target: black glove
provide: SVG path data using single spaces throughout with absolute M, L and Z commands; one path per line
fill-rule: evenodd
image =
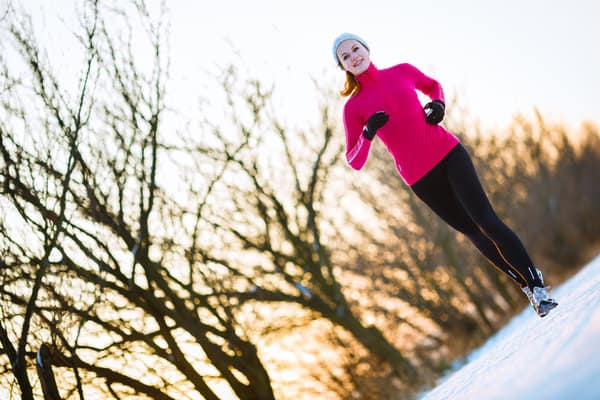
M 424 107 L 425 116 L 427 123 L 435 125 L 440 123 L 443 120 L 445 112 L 445 105 L 443 101 L 439 100 L 435 100 L 426 104 Z
M 386 124 L 390 117 L 383 111 L 378 111 L 370 116 L 363 131 L 363 135 L 366 139 L 371 140 L 375 137 L 376 131 Z

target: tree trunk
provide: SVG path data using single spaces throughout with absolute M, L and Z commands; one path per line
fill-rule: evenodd
M 52 370 L 52 364 L 50 351 L 46 345 L 42 344 L 37 354 L 36 365 L 38 376 L 40 380 L 45 400 L 61 400 L 61 398 L 56 383 L 55 377 Z

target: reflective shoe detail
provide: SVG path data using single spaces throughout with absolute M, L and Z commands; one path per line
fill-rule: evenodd
M 536 272 L 537 272 L 537 274 L 542 284 L 543 287 L 544 285 L 544 281 L 542 273 L 540 269 L 536 267 L 534 267 Z
M 534 296 L 533 298 L 533 293 L 531 289 L 527 286 L 520 288 L 527 297 L 531 304 L 534 309 L 536 309 L 536 304 Z

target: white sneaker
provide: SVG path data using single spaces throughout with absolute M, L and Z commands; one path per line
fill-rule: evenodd
M 549 290 L 550 286 L 545 287 L 533 287 L 533 295 L 535 298 L 538 305 L 538 314 L 542 317 L 548 314 L 548 312 L 558 306 L 557 301 L 553 298 L 551 298 L 547 290 Z
M 534 287 L 532 291 L 528 286 L 521 289 L 527 296 L 535 312 L 541 317 L 545 316 L 554 308 L 559 305 L 558 304 L 555 299 L 550 297 L 547 290 L 551 287 Z

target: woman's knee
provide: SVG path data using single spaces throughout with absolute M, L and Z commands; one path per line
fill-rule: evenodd
M 481 231 L 482 231 L 489 237 L 496 237 L 505 233 L 510 230 L 504 222 L 492 211 L 486 213 L 477 220 L 477 223 Z

